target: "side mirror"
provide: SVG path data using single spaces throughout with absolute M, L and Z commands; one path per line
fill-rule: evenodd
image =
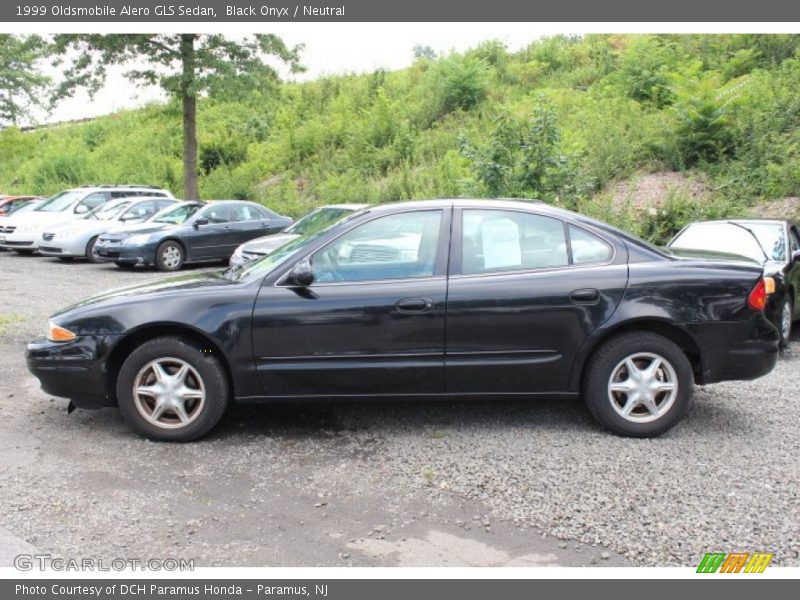
M 209 221 L 205 218 L 199 218 L 194 221 L 193 227 L 197 228 L 202 225 L 207 225 Z
M 288 275 L 286 282 L 291 285 L 302 287 L 308 287 L 314 282 L 314 273 L 308 260 L 295 265 Z
M 84 214 L 88 212 L 89 212 L 89 208 L 85 205 L 81 204 L 75 207 L 75 214 Z

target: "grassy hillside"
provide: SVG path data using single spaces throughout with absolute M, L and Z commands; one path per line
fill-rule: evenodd
M 488 42 L 462 55 L 418 60 L 406 70 L 324 78 L 313 82 L 239 92 L 236 98 L 204 99 L 199 106 L 201 193 L 204 198 L 245 198 L 259 201 L 295 216 L 322 202 L 378 202 L 439 196 L 534 196 L 607 219 L 658 241 L 691 217 L 740 213 L 760 200 L 800 195 L 800 36 L 600 36 L 578 38 L 555 37 L 537 41 L 519 53 L 509 53 L 498 43 Z M 181 194 L 181 127 L 179 106 L 168 104 L 123 112 L 85 123 L 24 133 L 10 128 L 0 132 L 0 191 L 47 194 L 72 185 L 97 182 L 131 182 L 163 185 Z M 698 199 L 677 188 L 657 208 L 634 206 L 605 191 L 617 180 L 652 171 L 681 171 L 702 183 L 705 193 Z

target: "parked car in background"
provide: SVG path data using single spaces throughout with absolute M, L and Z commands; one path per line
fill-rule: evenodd
M 0 217 L 7 217 L 26 204 L 42 198 L 35 196 L 6 196 L 1 198 L 0 199 Z
M 12 215 L 0 224 L 0 247 L 12 250 L 22 254 L 31 254 L 38 249 L 40 239 L 44 229 L 60 223 L 77 219 L 104 203 L 117 198 L 142 196 L 172 198 L 171 192 L 158 187 L 130 185 L 104 185 L 100 186 L 84 186 L 63 191 L 51 197 L 33 210 L 24 214 Z
M 48 337 L 28 344 L 27 365 L 48 394 L 69 398 L 79 409 L 118 405 L 125 419 L 138 432 L 153 439 L 183 441 L 199 438 L 215 426 L 232 400 L 352 397 L 582 397 L 598 421 L 618 434 L 643 438 L 663 433 L 678 423 L 690 407 L 694 384 L 761 377 L 775 367 L 780 334 L 763 313 L 767 295 L 761 267 L 751 261 L 710 261 L 698 258 L 678 258 L 599 221 L 547 205 L 516 201 L 435 200 L 373 206 L 318 233 L 300 237 L 243 269 L 188 274 L 99 294 L 51 316 Z M 212 205 L 195 211 L 205 220 Z M 172 209 L 176 216 L 191 203 Z
M 710 256 L 714 253 L 745 257 L 763 266 L 765 275 L 775 280 L 775 290 L 770 296 L 765 312 L 780 331 L 782 344 L 786 345 L 790 337 L 794 321 L 798 319 L 800 307 L 800 236 L 797 225 L 784 220 L 762 219 L 730 219 L 695 222 L 688 225 L 669 242 L 668 247 L 674 254 Z
M 263 206 L 253 202 L 230 200 L 217 200 L 206 202 L 192 201 L 184 202 L 161 213 L 146 223 L 121 230 L 112 230 L 100 236 L 93 250 L 101 260 L 113 260 L 119 267 L 154 266 L 163 271 L 177 271 L 186 263 L 228 260 L 236 247 L 244 242 L 268 233 L 280 231 L 293 222 L 291 218 L 280 215 Z
M 39 253 L 44 256 L 53 256 L 60 259 L 85 258 L 91 262 L 99 262 L 94 252 L 94 246 L 99 236 L 109 230 L 122 228 L 147 221 L 162 210 L 177 203 L 175 199 L 159 197 L 133 197 L 114 200 L 101 205 L 82 217 L 44 230 L 39 243 Z
M 308 235 L 316 233 L 330 226 L 336 222 L 370 205 L 364 204 L 337 204 L 319 207 L 313 210 L 279 233 L 257 238 L 237 247 L 231 257 L 230 262 L 230 267 L 241 267 L 252 261 L 265 256 L 281 246 L 303 235 Z

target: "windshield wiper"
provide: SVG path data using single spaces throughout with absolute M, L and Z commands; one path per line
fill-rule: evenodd
M 766 262 L 768 262 L 771 260 L 766 252 L 763 247 L 754 231 L 750 228 L 742 224 L 731 221 L 727 221 L 728 224 L 738 227 L 748 232 L 752 236 L 759 248 Z

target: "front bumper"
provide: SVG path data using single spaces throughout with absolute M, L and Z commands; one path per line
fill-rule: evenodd
M 79 408 L 95 409 L 115 404 L 108 391 L 104 362 L 99 359 L 99 350 L 104 344 L 93 337 L 79 337 L 71 342 L 52 342 L 44 338 L 38 338 L 28 344 L 26 353 L 27 367 L 32 374 L 40 380 L 42 390 L 54 396 L 69 398 Z
M 3 248 L 11 250 L 38 250 L 38 235 L 34 232 L 24 232 L 22 233 L 0 233 L 0 248 Z
M 85 256 L 86 246 L 88 240 L 84 242 L 82 239 L 60 239 L 56 236 L 49 240 L 42 238 L 39 242 L 39 253 L 44 256 L 79 257 Z
M 154 264 L 155 254 L 155 246 L 127 246 L 122 242 L 109 242 L 101 239 L 95 244 L 93 253 L 99 260 L 106 261 L 112 261 L 127 265 L 137 265 L 150 266 Z

